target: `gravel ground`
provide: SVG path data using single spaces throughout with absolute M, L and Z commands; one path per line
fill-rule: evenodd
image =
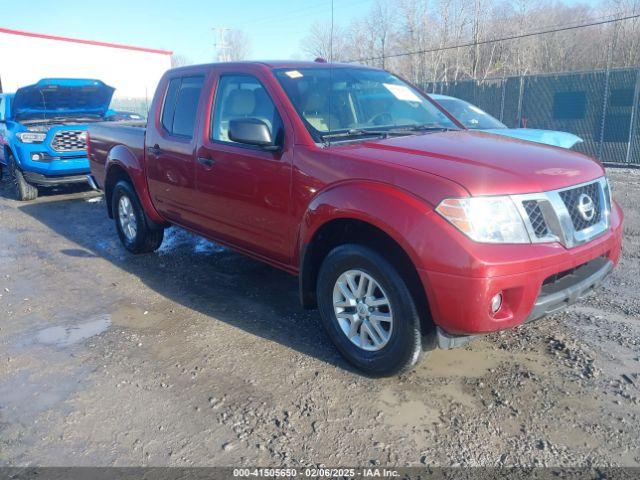
M 640 466 L 640 170 L 610 170 L 615 196 L 626 211 L 625 240 L 622 262 L 600 290 L 576 306 L 531 325 L 483 338 L 460 350 L 434 352 L 410 373 L 387 379 L 368 379 L 348 368 L 321 330 L 317 312 L 305 312 L 298 306 L 295 278 L 177 229 L 170 229 L 159 253 L 132 257 L 121 248 L 101 197 L 86 191 L 51 192 L 31 204 L 8 200 L 6 180 L 0 190 L 0 465 L 204 466 L 211 465 L 449 466 L 453 465 Z

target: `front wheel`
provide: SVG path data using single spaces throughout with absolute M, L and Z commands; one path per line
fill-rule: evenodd
M 376 376 L 393 375 L 406 370 L 417 362 L 422 352 L 422 343 L 419 314 L 414 300 L 404 279 L 393 265 L 375 251 L 360 245 L 348 244 L 337 247 L 328 254 L 320 269 L 317 285 L 317 297 L 323 324 L 330 338 L 347 360 L 365 373 Z
M 147 253 L 155 251 L 162 244 L 164 233 L 164 229 L 154 223 L 146 217 L 136 193 L 130 183 L 126 181 L 121 181 L 116 184 L 113 192 L 112 201 L 112 209 L 114 216 L 117 231 L 122 244 L 131 252 L 136 254 L 141 253 Z
M 38 196 L 38 188 L 26 181 L 22 171 L 15 164 L 12 158 L 10 158 L 11 172 L 11 180 L 15 199 L 19 201 L 30 201 L 35 200 Z

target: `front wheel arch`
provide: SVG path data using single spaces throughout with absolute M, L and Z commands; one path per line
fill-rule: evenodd
M 329 221 L 316 230 L 310 242 L 303 247 L 301 255 L 299 282 L 299 292 L 302 305 L 308 309 L 317 308 L 317 283 L 319 271 L 325 257 L 335 248 L 344 244 L 355 244 L 370 248 L 375 251 L 396 267 L 405 280 L 414 299 L 420 315 L 423 335 L 429 335 L 435 329 L 424 287 L 416 269 L 415 265 L 410 256 L 394 239 L 381 229 L 369 223 L 351 218 L 340 218 Z

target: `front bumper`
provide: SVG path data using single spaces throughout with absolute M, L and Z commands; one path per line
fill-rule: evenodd
M 566 307 L 575 303 L 598 286 L 603 280 L 613 269 L 614 265 L 612 261 L 605 257 L 599 257 L 577 268 L 556 281 L 550 282 L 542 286 L 540 294 L 537 299 L 531 312 L 524 322 L 530 322 L 556 312 Z
M 618 262 L 622 244 L 622 212 L 616 204 L 611 219 L 611 228 L 601 235 L 585 244 L 568 249 L 558 244 L 522 245 L 515 250 L 496 246 L 494 260 L 490 264 L 491 276 L 473 276 L 473 270 L 461 275 L 457 274 L 418 270 L 425 287 L 433 319 L 439 330 L 442 346 L 449 348 L 465 343 L 467 336 L 488 333 L 513 327 L 549 314 L 577 301 L 603 280 Z M 492 296 L 502 292 L 503 300 L 501 308 L 494 314 L 490 307 Z M 519 253 L 513 257 L 505 256 L 504 251 Z
M 56 152 L 50 149 L 44 144 L 21 144 L 15 148 L 21 170 L 24 172 L 31 172 L 45 176 L 76 175 L 85 175 L 90 172 L 89 161 L 85 151 L 69 152 Z M 40 160 L 33 160 L 34 155 L 38 156 Z
M 88 183 L 91 187 L 91 182 L 89 182 L 87 175 L 60 175 L 50 176 L 32 172 L 22 172 L 26 181 L 34 185 L 47 186 L 67 184 Z
M 606 257 L 599 257 L 571 271 L 556 281 L 552 281 L 543 285 L 531 312 L 523 323 L 532 322 L 563 309 L 577 302 L 595 289 L 614 268 L 613 262 Z M 450 334 L 441 328 L 437 326 L 437 339 L 438 347 L 442 349 L 449 349 L 461 347 L 473 339 L 475 335 L 460 335 Z

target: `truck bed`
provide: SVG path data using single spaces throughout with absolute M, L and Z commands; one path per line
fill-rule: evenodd
M 104 122 L 90 125 L 88 129 L 89 137 L 89 157 L 92 174 L 100 187 L 104 187 L 105 167 L 106 161 L 109 154 L 115 147 L 121 147 L 127 150 L 138 159 L 139 165 L 144 164 L 144 151 L 146 127 L 146 122 L 118 122 L 116 123 Z

